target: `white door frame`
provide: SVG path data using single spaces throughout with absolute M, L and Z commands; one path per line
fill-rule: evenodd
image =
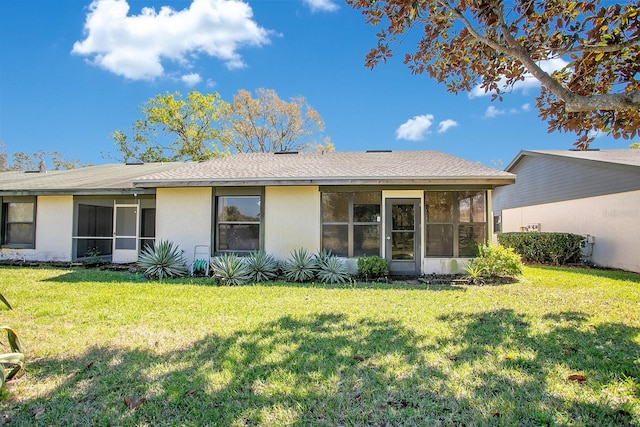
M 139 222 L 140 209 L 139 202 L 133 203 L 126 203 L 120 204 L 114 201 L 113 230 L 113 240 L 112 263 L 129 263 L 136 262 L 138 258 L 138 253 L 139 241 L 138 237 L 139 233 Z M 130 219 L 126 224 L 118 224 L 118 210 L 120 209 L 134 209 L 133 213 L 135 218 L 135 224 L 132 230 L 131 225 Z M 119 230 L 119 225 L 124 226 L 126 229 L 121 233 Z M 130 233 L 134 230 L 134 234 Z

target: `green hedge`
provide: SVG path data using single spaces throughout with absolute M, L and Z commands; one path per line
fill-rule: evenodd
M 568 233 L 517 232 L 498 234 L 498 242 L 503 246 L 513 248 L 515 252 L 522 256 L 524 261 L 556 265 L 561 265 L 579 262 L 581 257 L 581 249 L 583 245 L 584 236 Z

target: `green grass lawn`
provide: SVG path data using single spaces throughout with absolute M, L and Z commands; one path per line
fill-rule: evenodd
M 26 368 L 0 392 L 0 424 L 27 425 L 160 426 L 164 425 L 279 426 L 382 426 L 389 425 L 450 426 L 615 426 L 640 425 L 640 276 L 616 272 L 529 267 L 519 283 L 491 286 L 406 285 L 367 284 L 334 286 L 275 283 L 236 287 L 209 286 L 203 278 L 156 283 L 128 273 L 74 270 L 0 268 L 0 290 L 14 306 L 13 312 L 0 307 L 0 323 L 12 326 L 20 335 L 26 355 Z M 587 381 L 569 380 L 569 376 L 582 375 Z

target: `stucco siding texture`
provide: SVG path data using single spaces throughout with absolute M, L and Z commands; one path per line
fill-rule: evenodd
M 609 150 L 612 152 L 590 152 L 584 153 L 571 151 L 563 152 L 550 151 L 544 152 L 527 152 L 507 169 L 518 176 L 515 184 L 495 189 L 492 200 L 494 213 L 506 209 L 564 201 L 632 191 L 640 189 L 640 150 Z
M 542 232 L 565 232 L 595 236 L 595 244 L 590 258 L 595 264 L 606 267 L 618 268 L 630 271 L 640 272 L 640 229 L 637 225 L 640 218 L 640 191 L 619 193 L 538 205 L 504 209 L 502 212 L 504 232 L 520 232 L 520 227 L 535 223 L 540 224 Z

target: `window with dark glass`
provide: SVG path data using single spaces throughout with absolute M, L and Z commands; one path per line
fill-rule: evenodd
M 322 192 L 322 248 L 338 256 L 363 256 L 380 255 L 381 192 Z
M 140 229 L 140 251 L 141 251 L 148 247 L 153 247 L 155 240 L 156 208 L 142 208 L 140 222 L 141 220 Z
M 30 249 L 35 248 L 35 218 L 36 206 L 35 199 L 28 200 L 22 199 L 4 199 L 2 203 L 2 244 L 9 247 Z
M 91 202 L 78 204 L 77 210 L 78 214 L 77 221 L 76 250 L 76 258 L 80 258 L 96 256 L 111 255 L 112 251 L 113 225 L 113 207 L 109 206 L 89 204 Z
M 261 206 L 261 196 L 219 196 L 216 199 L 217 208 L 216 213 L 217 234 L 216 232 L 216 251 L 243 252 L 256 251 L 260 250 Z
M 486 219 L 486 191 L 467 191 L 463 192 L 445 191 L 426 191 L 425 196 L 426 242 L 426 255 L 434 257 L 440 256 L 453 257 L 472 257 L 476 255 L 478 246 L 485 243 L 487 226 Z
M 493 220 L 493 229 L 494 233 L 498 233 L 502 232 L 502 219 L 501 215 L 494 215 Z

